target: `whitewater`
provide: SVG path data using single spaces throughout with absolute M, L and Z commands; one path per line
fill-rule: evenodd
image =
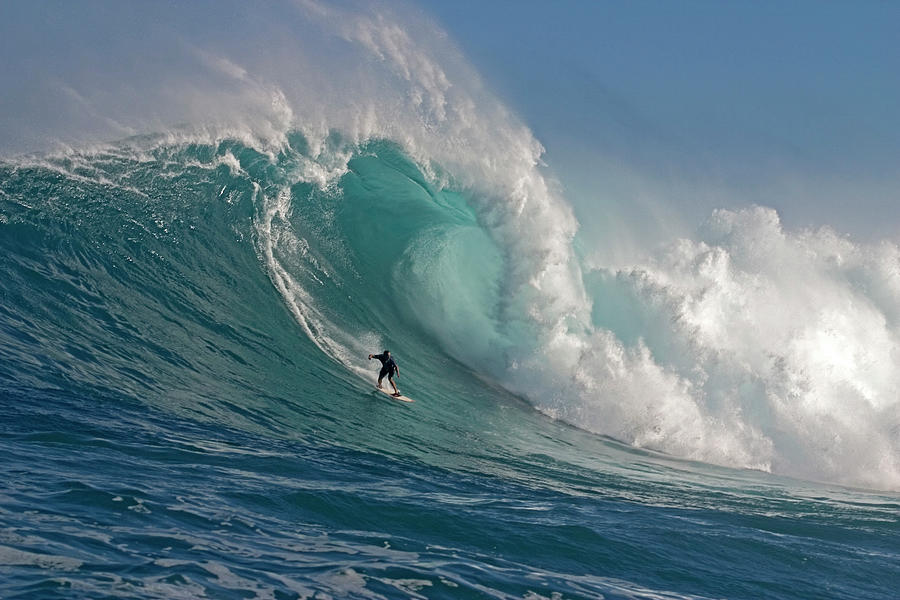
M 900 396 L 900 247 L 892 241 L 860 242 L 829 228 L 790 229 L 765 205 L 716 211 L 687 234 L 645 243 L 639 251 L 611 262 L 603 239 L 587 239 L 533 132 L 499 100 L 442 31 L 425 18 L 399 10 L 302 2 L 289 5 L 303 35 L 288 35 L 259 14 L 271 45 L 199 42 L 178 49 L 189 69 L 172 75 L 152 102 L 126 102 L 116 92 L 72 89 L 65 94 L 103 121 L 95 136 L 59 131 L 57 148 L 0 159 L 0 470 L 0 594 L 5 598 L 433 598 L 891 598 L 900 584 Z M 400 388 L 416 402 L 395 404 L 372 388 L 377 370 L 365 357 L 387 347 L 401 364 Z M 290 48 L 288 65 L 276 49 Z

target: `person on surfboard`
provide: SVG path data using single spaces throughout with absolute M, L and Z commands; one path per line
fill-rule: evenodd
M 394 390 L 393 397 L 400 397 L 401 395 L 395 383 L 393 378 L 395 374 L 399 377 L 399 367 L 391 356 L 390 350 L 384 350 L 382 354 L 378 355 L 369 354 L 368 359 L 376 358 L 383 364 L 378 377 L 377 388 L 383 390 L 382 381 L 386 375 Z

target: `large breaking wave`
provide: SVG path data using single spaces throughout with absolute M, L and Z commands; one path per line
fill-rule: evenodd
M 553 418 L 633 444 L 707 462 L 881 488 L 900 488 L 900 373 L 896 369 L 900 339 L 900 249 L 892 242 L 858 243 L 828 229 L 787 231 L 774 211 L 761 207 L 715 212 L 694 236 L 636 255 L 627 267 L 596 264 L 574 248 L 603 246 L 604 240 L 578 239 L 576 218 L 541 159 L 542 145 L 488 90 L 449 42 L 430 24 L 380 11 L 357 13 L 306 1 L 297 7 L 305 22 L 315 24 L 314 42 L 335 52 L 329 70 L 298 59 L 298 64 L 277 73 L 259 65 L 266 58 L 219 47 L 189 51 L 226 93 L 214 101 L 210 89 L 193 89 L 188 105 L 211 103 L 212 126 L 168 129 L 166 134 L 93 149 L 69 150 L 50 157 L 17 159 L 4 166 L 2 233 L 31 200 L 8 183 L 25 171 L 38 178 L 57 172 L 75 182 L 82 178 L 149 197 L 145 174 L 158 190 L 160 178 L 215 175 L 222 188 L 210 202 L 239 202 L 248 210 L 249 230 L 237 220 L 229 224 L 253 251 L 302 331 L 321 352 L 321 361 L 333 361 L 362 378 L 368 374 L 363 356 L 389 340 L 403 342 L 403 352 L 415 354 L 434 344 L 487 380 L 498 382 Z M 178 195 L 159 195 L 163 212 L 177 212 Z M 435 387 L 442 384 L 438 367 L 429 377 Z

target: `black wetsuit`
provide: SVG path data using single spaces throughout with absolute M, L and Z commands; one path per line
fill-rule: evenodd
M 379 381 L 383 379 L 386 375 L 390 378 L 397 372 L 398 368 L 392 357 L 384 354 L 374 355 L 372 357 L 382 362 L 382 368 L 379 374 Z

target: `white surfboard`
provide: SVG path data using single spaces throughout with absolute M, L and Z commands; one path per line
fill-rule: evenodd
M 407 396 L 402 395 L 398 396 L 394 396 L 392 391 L 385 388 L 379 388 L 375 385 L 375 389 L 383 393 L 392 399 L 395 400 L 410 403 L 415 401 Z

